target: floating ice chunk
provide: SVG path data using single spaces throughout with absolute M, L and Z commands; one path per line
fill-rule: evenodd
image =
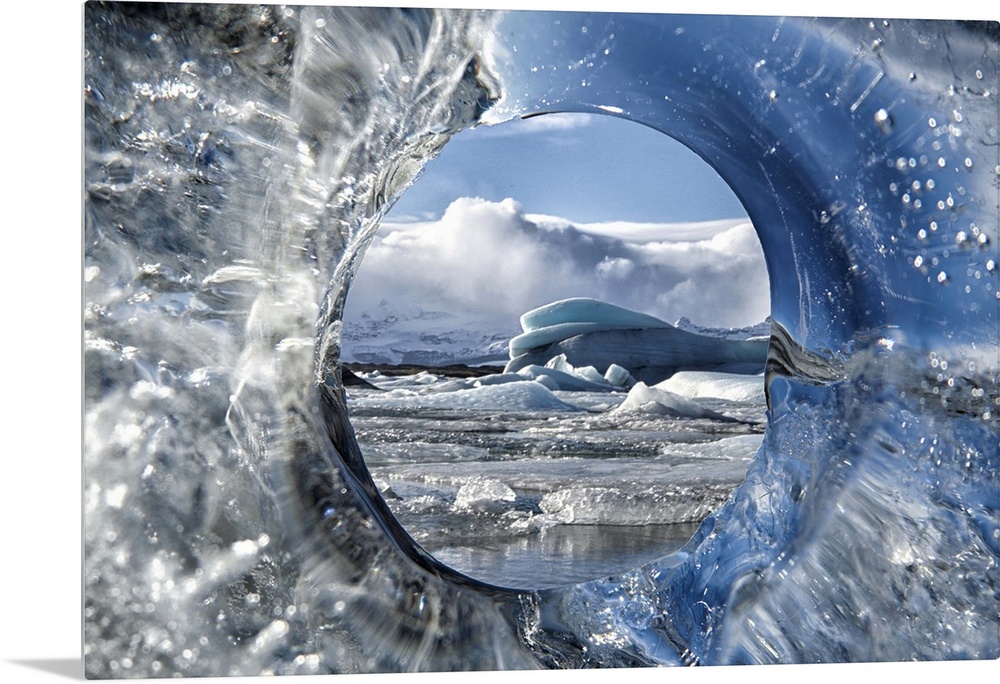
M 517 373 L 497 373 L 479 377 L 473 382 L 476 387 L 505 384 L 515 382 L 524 382 L 525 378 Z
M 676 373 L 670 378 L 653 386 L 656 388 L 691 398 L 713 398 L 744 402 L 764 402 L 764 380 L 762 375 L 747 375 L 713 372 L 688 371 Z
M 630 387 L 635 384 L 635 380 L 631 375 L 628 370 L 617 364 L 611 363 L 604 375 L 605 381 L 615 387 Z
M 577 411 L 581 409 L 562 401 L 543 385 L 521 376 L 520 381 L 462 389 L 456 391 L 421 394 L 405 390 L 395 390 L 373 396 L 357 396 L 353 398 L 353 407 L 358 408 L 387 407 L 398 409 L 437 409 L 505 411 Z
M 574 375 L 588 381 L 600 384 L 606 384 L 607 382 L 603 375 L 593 366 L 586 366 L 578 368 L 569 363 L 564 353 L 550 359 L 545 363 L 545 367 L 551 369 Z
M 499 480 L 482 478 L 477 478 L 465 484 L 459 489 L 453 506 L 454 510 L 477 510 L 486 511 L 506 508 L 503 504 L 513 502 L 516 498 L 516 494 L 511 488 Z
M 571 373 L 576 369 L 568 361 L 565 354 L 560 354 L 548 360 L 544 365 L 545 367 L 567 373 Z
M 607 383 L 602 373 L 598 372 L 596 368 L 590 365 L 575 369 L 575 374 L 587 380 L 600 384 Z
M 632 487 L 572 487 L 545 494 L 539 505 L 544 514 L 536 517 L 540 527 L 545 524 L 618 525 L 672 524 L 700 521 L 728 498 L 732 488 L 730 483 L 707 483 L 696 487 L 682 486 L 664 487 L 660 486 Z
M 698 403 L 674 393 L 655 387 L 650 387 L 641 381 L 632 387 L 623 403 L 613 410 L 614 413 L 629 412 L 682 417 L 713 417 L 717 415 L 713 412 L 706 410 Z
M 533 381 L 538 383 L 545 387 L 551 391 L 560 391 L 560 385 L 554 378 L 549 375 L 539 375 L 534 377 Z
M 602 380 L 598 383 L 583 378 L 575 374 L 536 365 L 530 365 L 519 370 L 517 374 L 529 379 L 536 380 L 540 377 L 548 377 L 558 385 L 558 389 L 566 391 L 610 392 L 613 388 Z

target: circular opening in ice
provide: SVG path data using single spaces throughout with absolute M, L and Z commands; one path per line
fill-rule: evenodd
M 345 310 L 342 355 L 351 417 L 368 469 L 393 515 L 420 546 L 443 563 L 464 574 L 495 585 L 538 588 L 573 583 L 625 571 L 676 551 L 743 478 L 746 464 L 760 445 L 764 413 L 763 370 L 767 349 L 768 279 L 760 244 L 739 199 L 711 167 L 680 143 L 650 128 L 603 114 L 552 114 L 467 131 L 457 135 L 385 218 L 355 279 Z

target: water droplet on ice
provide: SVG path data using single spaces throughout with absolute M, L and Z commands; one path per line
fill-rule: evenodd
M 937 276 L 937 282 L 941 284 L 948 283 L 949 278 L 945 271 L 941 271 Z

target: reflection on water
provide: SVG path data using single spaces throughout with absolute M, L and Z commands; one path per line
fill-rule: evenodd
M 679 549 L 696 531 L 698 523 L 679 523 L 667 525 L 628 526 L 594 525 L 565 525 L 553 527 L 538 535 L 509 539 L 480 540 L 472 544 L 450 545 L 439 548 L 431 546 L 427 549 L 443 562 L 469 575 L 491 583 L 518 587 L 547 588 L 590 580 L 627 571 L 662 555 Z

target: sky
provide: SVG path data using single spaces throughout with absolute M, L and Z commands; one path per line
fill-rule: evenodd
M 745 217 L 746 211 L 723 179 L 703 160 L 679 142 L 649 127 L 608 115 L 571 113 L 546 115 L 463 131 L 453 138 L 390 212 L 390 221 L 439 218 L 453 199 L 467 196 L 499 201 L 509 197 L 518 200 L 528 212 L 555 215 L 579 222 L 607 221 L 676 222 Z
M 745 210 L 724 180 L 705 162 L 677 141 L 653 129 L 612 116 L 576 113 L 546 115 L 468 130 L 456 135 L 391 209 L 363 261 L 348 300 L 344 322 L 349 326 L 364 313 L 377 319 L 428 310 L 453 312 L 464 325 L 516 330 L 520 313 L 568 297 L 593 297 L 674 322 L 683 317 L 703 326 L 740 327 L 762 322 L 769 313 L 768 283 L 761 248 Z

